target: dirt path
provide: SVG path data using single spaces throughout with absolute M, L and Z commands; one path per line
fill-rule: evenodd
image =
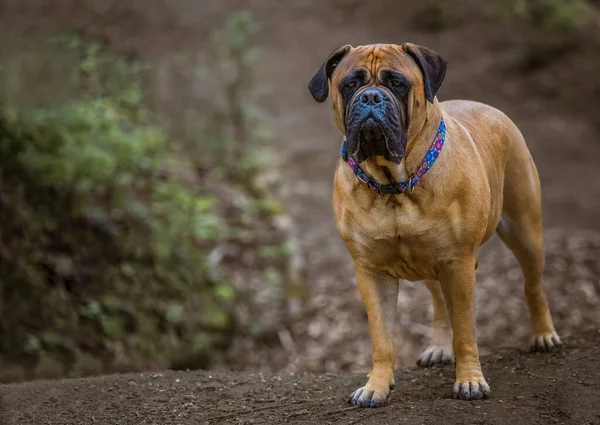
M 568 339 L 566 347 L 553 354 L 528 354 L 515 350 L 502 350 L 484 358 L 482 367 L 493 389 L 490 400 L 471 402 L 458 401 L 449 398 L 454 368 L 450 366 L 428 370 L 409 368 L 396 372 L 396 386 L 389 406 L 379 409 L 357 409 L 344 404 L 349 392 L 364 383 L 365 375 L 264 374 L 215 372 L 175 372 L 116 375 L 58 381 L 43 381 L 9 385 L 4 388 L 5 423 L 11 425 L 116 424 L 265 424 L 282 423 L 305 424 L 378 424 L 395 423 L 418 424 L 600 424 L 600 359 L 597 354 L 600 343 L 600 331 L 592 330 Z

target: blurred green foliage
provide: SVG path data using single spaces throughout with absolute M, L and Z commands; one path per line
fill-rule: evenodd
M 495 0 L 491 4 L 492 15 L 510 26 L 519 25 L 525 35 L 517 46 L 519 53 L 517 65 L 522 71 L 534 71 L 544 68 L 576 50 L 583 45 L 591 45 L 600 43 L 597 28 L 600 21 L 600 10 L 597 5 L 588 0 Z M 542 83 L 540 88 L 553 96 L 560 95 L 560 91 L 555 85 Z
M 428 0 L 424 2 L 422 7 L 418 9 L 413 18 L 413 23 L 416 29 L 433 32 L 437 32 L 446 29 L 452 20 L 452 0 Z
M 47 41 L 67 54 L 64 78 L 67 95 L 24 102 L 20 95 L 27 85 L 26 72 L 20 73 L 17 60 L 1 67 L 2 86 L 0 126 L 0 380 L 39 376 L 39 366 L 50 359 L 64 368 L 49 375 L 106 371 L 168 366 L 179 359 L 193 357 L 195 367 L 206 367 L 229 346 L 238 326 L 237 308 L 252 301 L 252 296 L 234 285 L 235 270 L 241 267 L 235 253 L 249 252 L 257 258 L 249 266 L 263 274 L 265 283 L 283 285 L 292 249 L 273 219 L 284 212 L 278 202 L 254 183 L 261 167 L 248 152 L 255 139 L 248 121 L 243 94 L 249 81 L 246 72 L 245 35 L 254 30 L 252 17 L 244 13 L 232 16 L 226 27 L 226 57 L 239 72 L 225 89 L 229 107 L 222 114 L 221 135 L 230 130 L 234 136 L 222 144 L 233 145 L 233 156 L 248 167 L 237 167 L 235 173 L 209 176 L 198 168 L 197 151 L 191 152 L 152 122 L 152 114 L 144 105 L 143 81 L 148 68 L 114 55 L 104 45 L 74 37 Z M 226 158 L 212 157 L 213 165 Z M 89 371 L 82 359 L 90 359 Z
M 498 12 L 505 20 L 510 21 L 514 19 L 528 19 L 533 26 L 549 32 L 568 32 L 576 30 L 589 23 L 591 19 L 590 8 L 588 1 L 584 0 L 574 0 L 570 1 L 558 0 L 504 0 L 495 4 Z
M 566 43 L 573 36 L 593 21 L 594 17 L 592 6 L 588 0 L 573 0 L 569 1 L 559 0 L 496 0 L 492 3 L 494 14 L 509 24 L 518 21 L 523 21 L 530 27 L 540 31 L 554 43 Z
M 571 42 L 573 37 L 582 30 L 586 28 L 598 18 L 598 14 L 591 0 L 494 0 L 488 4 L 481 3 L 490 13 L 493 18 L 498 19 L 510 25 L 517 23 L 523 23 L 528 28 L 535 30 L 544 36 L 547 42 L 558 44 L 563 44 Z M 413 16 L 413 23 L 417 29 L 428 31 L 440 31 L 447 28 L 454 19 L 460 16 L 459 12 L 461 3 L 454 0 L 426 0 Z

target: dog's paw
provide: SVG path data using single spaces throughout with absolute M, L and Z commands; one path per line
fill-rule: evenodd
M 534 336 L 531 341 L 530 350 L 532 352 L 549 352 L 562 345 L 562 343 L 559 337 L 555 331 L 546 333 L 540 334 Z
M 476 400 L 489 397 L 490 392 L 490 388 L 483 377 L 474 379 L 462 381 L 457 380 L 454 385 L 453 392 L 453 397 L 464 400 Z
M 384 406 L 387 402 L 390 391 L 389 389 L 386 391 L 381 391 L 371 388 L 368 384 L 358 389 L 351 394 L 348 401 L 351 405 L 359 407 L 369 407 L 374 408 Z
M 454 361 L 453 350 L 451 345 L 445 345 L 441 346 L 435 345 L 429 345 L 423 352 L 419 357 L 417 361 L 417 365 L 421 367 L 430 367 L 438 364 L 442 364 L 444 365 L 452 363 Z

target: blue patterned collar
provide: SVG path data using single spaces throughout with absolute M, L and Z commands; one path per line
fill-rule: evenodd
M 351 168 L 356 176 L 368 186 L 372 190 L 381 196 L 387 194 L 400 194 L 409 191 L 413 191 L 415 186 L 423 175 L 432 167 L 439 155 L 445 142 L 446 132 L 446 125 L 442 117 L 437 133 L 424 159 L 417 172 L 410 177 L 408 181 L 393 183 L 395 184 L 380 184 L 374 178 L 367 176 L 353 158 L 348 155 L 347 148 L 347 142 L 344 140 L 341 151 L 341 157 Z

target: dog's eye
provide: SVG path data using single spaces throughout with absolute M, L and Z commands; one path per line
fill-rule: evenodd
M 398 80 L 393 80 L 392 82 L 392 86 L 395 87 L 399 87 L 403 84 Z
M 352 88 L 356 87 L 357 84 L 356 81 L 352 81 L 347 83 L 347 87 Z

